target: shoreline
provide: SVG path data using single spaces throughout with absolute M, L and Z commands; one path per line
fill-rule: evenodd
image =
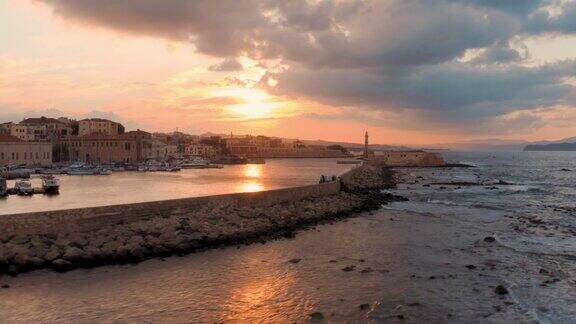
M 294 237 L 295 233 L 315 225 L 328 223 L 357 216 L 362 212 L 375 210 L 389 202 L 404 199 L 393 195 L 380 193 L 381 189 L 395 187 L 391 169 L 379 166 L 365 165 L 351 170 L 348 175 L 343 175 L 338 193 L 257 207 L 225 205 L 220 208 L 204 208 L 188 212 L 184 211 L 174 215 L 163 215 L 112 224 L 97 229 L 72 231 L 66 234 L 60 233 L 21 235 L 4 238 L 0 244 L 0 274 L 15 275 L 22 272 L 48 268 L 61 272 L 77 268 L 89 268 L 103 265 L 137 263 L 148 259 L 173 255 L 183 255 L 220 247 L 243 244 L 261 243 L 279 238 Z

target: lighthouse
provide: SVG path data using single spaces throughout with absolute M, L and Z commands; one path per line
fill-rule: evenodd
M 369 136 L 367 130 L 365 133 L 365 139 L 364 156 L 366 158 L 368 158 L 369 154 Z

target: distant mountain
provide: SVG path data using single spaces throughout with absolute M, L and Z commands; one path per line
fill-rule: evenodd
M 576 143 L 553 143 L 551 144 L 535 144 L 527 145 L 524 149 L 524 151 L 576 151 Z
M 476 140 L 453 143 L 447 143 L 434 145 L 430 145 L 431 148 L 446 148 L 454 150 L 484 151 L 522 151 L 529 147 L 527 150 L 534 150 L 540 146 L 576 142 L 576 136 L 559 140 L 536 141 L 532 142 L 519 140 L 504 140 L 496 139 Z

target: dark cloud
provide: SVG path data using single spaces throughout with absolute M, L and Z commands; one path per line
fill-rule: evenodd
M 487 48 L 483 51 L 475 58 L 470 62 L 476 64 L 494 64 L 498 63 L 501 64 L 519 62 L 523 59 L 522 54 L 517 50 L 510 47 L 509 44 L 494 44 L 496 45 Z M 523 52 L 527 53 L 526 48 Z
M 261 82 L 264 87 L 268 78 L 277 79 L 277 86 L 269 90 L 278 94 L 306 98 L 333 105 L 353 107 L 359 111 L 395 111 L 405 109 L 419 111 L 421 116 L 430 120 L 488 120 L 516 110 L 527 110 L 561 104 L 572 105 L 576 103 L 574 87 L 565 83 L 565 79 L 576 74 L 574 60 L 532 67 L 522 63 L 530 56 L 521 45 L 522 38 L 549 33 L 562 34 L 576 33 L 576 3 L 547 0 L 336 0 L 332 1 L 280 0 L 196 0 L 32 0 L 49 5 L 58 16 L 131 34 L 164 38 L 194 44 L 198 52 L 223 58 L 223 62 L 210 68 L 216 71 L 229 71 L 242 68 L 233 57 L 246 56 L 261 62 L 271 59 L 278 59 L 291 68 L 267 75 Z M 550 5 L 560 6 L 558 14 L 552 15 L 548 9 Z M 469 60 L 462 59 L 472 51 L 480 54 Z
M 242 65 L 237 59 L 233 58 L 229 58 L 215 65 L 210 66 L 209 69 L 211 71 L 224 72 L 239 71 L 243 69 Z

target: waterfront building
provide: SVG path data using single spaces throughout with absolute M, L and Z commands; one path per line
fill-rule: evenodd
M 161 141 L 154 139 L 151 144 L 152 146 L 147 159 L 151 159 L 159 161 L 165 161 L 176 158 L 178 155 L 178 146 L 176 145 L 167 144 Z
M 82 162 L 91 164 L 118 163 L 122 162 L 127 163 L 137 163 L 143 160 L 138 156 L 137 141 L 123 136 L 93 133 L 81 136 L 74 136 L 61 140 L 62 152 L 61 162 Z
M 136 153 L 136 161 L 141 162 L 146 160 L 150 156 L 152 156 L 152 151 L 153 141 L 152 134 L 138 129 L 139 130 L 127 132 L 119 136 L 128 140 L 134 141 L 135 145 Z
M 243 157 L 266 158 L 315 158 L 344 157 L 348 155 L 340 150 L 336 150 L 323 146 L 308 146 L 298 140 L 284 142 L 280 139 L 273 138 L 262 136 L 252 136 L 232 137 L 226 139 L 226 148 L 230 154 Z
M 78 135 L 81 136 L 93 134 L 101 134 L 115 136 L 123 134 L 125 130 L 123 125 L 109 120 L 97 118 L 90 119 L 84 119 L 79 121 L 79 130 Z
M 200 156 L 206 158 L 211 158 L 217 155 L 218 151 L 214 146 L 202 143 L 199 143 L 195 144 L 191 144 L 187 146 L 186 145 L 185 154 L 187 155 L 196 156 Z
M 39 129 L 41 132 L 39 138 L 35 138 L 35 140 L 55 140 L 68 137 L 72 135 L 73 130 L 71 124 L 59 119 L 50 118 L 44 117 L 38 118 L 28 118 L 21 121 L 18 125 L 29 127 L 33 129 Z
M 19 139 L 23 141 L 46 141 L 46 126 L 42 125 L 33 125 L 15 124 L 12 125 L 10 135 Z
M 47 166 L 52 164 L 52 145 L 48 142 L 26 141 L 10 135 L 4 134 L 0 134 L 0 166 L 15 165 Z

